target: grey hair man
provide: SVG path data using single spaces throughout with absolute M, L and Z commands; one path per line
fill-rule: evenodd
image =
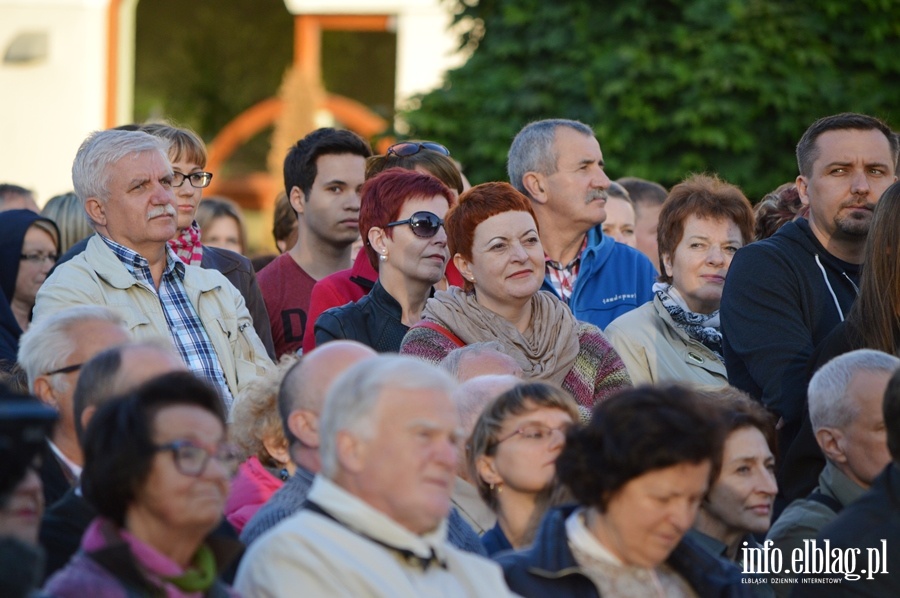
M 617 317 L 651 300 L 656 270 L 647 258 L 636 250 L 616 242 L 602 233 L 602 224 L 606 218 L 605 204 L 610 180 L 604 171 L 605 163 L 599 143 L 590 127 L 578 121 L 559 119 L 550 119 L 529 123 L 515 137 L 508 153 L 508 172 L 510 184 L 530 198 L 539 226 L 543 248 L 547 256 L 544 290 L 552 291 L 568 304 L 577 318 L 603 328 Z
M 166 140 L 138 131 L 109 130 L 92 133 L 80 146 L 72 167 L 74 188 L 98 234 L 91 238 L 84 252 L 58 267 L 39 290 L 34 310 L 36 323 L 67 306 L 81 304 L 109 305 L 119 312 L 136 338 L 170 337 L 188 368 L 218 388 L 227 408 L 235 396 L 253 378 L 272 364 L 255 330 L 243 298 L 220 272 L 183 264 L 167 243 L 177 230 L 176 200 L 172 190 L 173 170 L 168 158 Z
M 657 232 L 659 217 L 663 204 L 667 197 L 667 190 L 658 183 L 635 177 L 624 177 L 616 181 L 626 190 L 633 201 L 636 219 L 635 224 L 635 234 L 636 248 L 644 254 L 655 267 L 659 265 L 659 253 L 657 239 Z
M 164 374 L 187 369 L 174 348 L 164 339 L 126 343 L 105 350 L 92 357 L 83 367 L 75 389 L 73 399 L 76 430 L 80 440 L 87 425 L 97 408 L 111 399 L 131 391 L 151 379 Z M 41 519 L 40 540 L 46 554 L 45 573 L 47 579 L 54 572 L 62 568 L 77 551 L 82 537 L 90 523 L 97 515 L 95 510 L 74 487 L 68 491 L 61 499 L 48 508 Z
M 456 549 L 447 540 L 447 519 L 461 432 L 451 394 L 457 384 L 447 373 L 409 357 L 385 355 L 355 365 L 338 379 L 327 395 L 321 422 L 321 445 L 322 471 L 311 488 L 306 508 L 252 545 L 239 567 L 235 588 L 246 595 L 287 595 L 299 588 L 317 596 L 396 596 L 400 595 L 485 596 L 510 596 L 496 564 Z
M 378 354 L 369 347 L 354 341 L 340 340 L 322 345 L 306 355 L 289 369 L 281 382 L 278 398 L 278 407 L 292 459 L 297 466 L 296 472 L 257 512 L 247 523 L 240 538 L 247 546 L 277 524 L 300 510 L 315 477 L 321 468 L 319 449 L 321 441 L 321 431 L 320 418 L 326 394 L 338 376 L 357 363 L 374 357 Z
M 0 184 L 0 212 L 9 210 L 22 209 L 26 209 L 36 213 L 41 213 L 35 201 L 33 193 L 29 190 L 23 187 L 17 185 L 6 183 Z
M 50 505 L 60 499 L 79 477 L 83 463 L 83 456 L 76 429 L 73 396 L 82 366 L 96 354 L 110 347 L 127 342 L 131 339 L 122 319 L 116 312 L 102 306 L 82 305 L 61 310 L 52 318 L 36 322 L 22 335 L 17 360 L 26 373 L 30 392 L 59 412 L 59 419 L 53 433 L 48 439 L 40 470 L 45 498 L 45 504 Z
M 803 548 L 804 540 L 813 540 L 824 526 L 837 517 L 837 513 L 864 494 L 891 459 L 887 445 L 882 402 L 891 375 L 900 367 L 900 358 L 877 351 L 864 349 L 850 352 L 829 361 L 811 379 L 808 392 L 810 418 L 817 442 L 826 459 L 826 465 L 819 477 L 818 487 L 808 497 L 793 501 L 771 527 L 767 537 L 787 556 L 795 548 Z M 776 594 L 786 596 L 790 591 L 781 591 L 781 586 L 773 584 Z
M 488 341 L 469 344 L 452 350 L 440 363 L 440 367 L 452 375 L 461 383 L 479 376 L 508 374 L 521 379 L 524 375 L 521 366 L 511 357 L 503 352 L 503 345 L 496 341 Z
M 469 438 L 477 420 L 486 406 L 504 392 L 521 382 L 521 376 L 506 374 L 477 376 L 462 382 L 453 392 L 451 396 L 455 404 L 465 439 Z M 484 502 L 479 495 L 478 490 L 473 483 L 466 460 L 465 450 L 460 450 L 456 467 L 456 477 L 452 497 L 453 505 L 478 534 L 482 535 L 496 524 L 496 515 Z
M 866 555 L 868 559 L 849 571 L 845 567 L 840 573 L 833 568 L 831 577 L 838 579 L 827 584 L 800 584 L 790 596 L 809 597 L 855 596 L 877 598 L 900 595 L 900 579 L 888 573 L 900 569 L 900 554 L 894 545 L 896 538 L 900 537 L 900 369 L 891 375 L 884 393 L 882 408 L 884 435 L 890 457 L 889 462 L 873 481 L 869 490 L 841 511 L 839 515 L 819 532 L 815 540 L 819 547 L 830 543 L 832 554 L 857 555 Z

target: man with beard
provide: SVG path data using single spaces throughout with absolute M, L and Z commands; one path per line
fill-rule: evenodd
M 599 143 L 590 127 L 580 122 L 559 118 L 528 123 L 515 137 L 508 153 L 508 172 L 510 184 L 531 199 L 546 259 L 546 275 L 543 290 L 553 292 L 569 305 L 576 318 L 604 328 L 617 317 L 651 300 L 656 269 L 643 254 L 603 234 L 601 227 L 606 218 L 606 198 L 610 180 L 604 171 L 605 164 Z
M 845 317 L 857 295 L 865 242 L 874 206 L 886 188 L 895 181 L 898 143 L 887 124 L 873 117 L 849 112 L 823 118 L 812 124 L 796 146 L 799 175 L 795 181 L 802 202 L 810 208 L 808 218 L 786 224 L 772 237 L 746 246 L 735 255 L 724 288 L 721 306 L 724 356 L 730 384 L 744 390 L 780 417 L 780 449 L 783 455 L 799 429 L 806 391 L 807 363 L 816 345 Z
M 74 188 L 97 235 L 91 238 L 84 252 L 57 268 L 40 289 L 34 309 L 35 324 L 68 306 L 85 304 L 106 305 L 118 313 L 136 341 L 160 335 L 172 341 L 186 367 L 217 388 L 228 411 L 239 392 L 271 363 L 263 345 L 253 327 L 252 319 L 239 291 L 218 271 L 185 265 L 167 243 L 177 230 L 176 198 L 173 192 L 174 171 L 167 155 L 167 141 L 140 131 L 109 130 L 92 133 L 80 146 L 72 168 Z

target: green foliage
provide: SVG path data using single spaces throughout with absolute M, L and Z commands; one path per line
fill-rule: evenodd
M 476 49 L 465 65 L 448 73 L 442 87 L 418 98 L 404 115 L 414 137 L 434 139 L 449 146 L 473 183 L 506 179 L 505 160 L 510 141 L 523 125 L 533 120 L 555 117 L 578 119 L 595 127 L 611 177 L 640 176 L 671 186 L 690 172 L 711 171 L 742 187 L 752 200 L 797 175 L 793 148 L 807 126 L 819 117 L 845 111 L 873 114 L 900 128 L 900 63 L 892 50 L 900 47 L 900 0 L 631 0 L 622 3 L 605 0 L 445 0 L 459 21 L 479 23 L 461 38 L 461 47 Z
M 137 24 L 135 84 L 135 119 L 140 122 L 152 118 L 166 118 L 193 129 L 208 142 L 233 118 L 258 102 L 275 94 L 292 59 L 293 41 L 293 21 L 282 0 L 229 0 L 225 3 L 215 0 L 143 0 L 137 4 Z M 239 170 L 264 169 L 268 143 L 267 135 L 246 144 L 232 161 Z

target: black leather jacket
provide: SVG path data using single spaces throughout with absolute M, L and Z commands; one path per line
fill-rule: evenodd
M 403 338 L 409 329 L 401 322 L 402 308 L 377 280 L 371 291 L 357 302 L 338 307 L 328 309 L 320 315 L 315 324 L 316 347 L 332 340 L 342 339 L 355 340 L 371 347 L 378 352 L 398 352 Z

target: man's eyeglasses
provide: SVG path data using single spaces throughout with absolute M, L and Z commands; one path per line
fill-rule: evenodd
M 444 223 L 442 219 L 433 213 L 425 211 L 415 212 L 409 219 L 388 223 L 385 228 L 408 224 L 416 236 L 422 238 L 430 238 L 435 236 L 440 228 Z
M 563 439 L 572 424 L 565 424 L 559 427 L 554 428 L 541 424 L 530 424 L 516 430 L 511 434 L 495 442 L 495 446 L 516 436 L 521 436 L 524 440 L 540 442 L 549 440 L 554 433 L 558 433 Z
M 62 367 L 52 371 L 46 373 L 47 376 L 58 374 L 64 374 L 73 372 L 77 371 L 83 367 L 84 363 L 78 363 L 67 366 Z
M 58 255 L 54 253 L 49 253 L 34 252 L 36 253 L 21 254 L 19 259 L 38 264 L 48 261 L 52 264 L 57 263 Z
M 205 470 L 211 458 L 215 458 L 228 470 L 229 474 L 234 474 L 237 469 L 239 458 L 233 446 L 229 444 L 219 444 L 214 453 L 189 440 L 178 440 L 166 444 L 154 447 L 156 451 L 168 451 L 172 452 L 176 468 L 184 475 L 192 477 L 200 477 Z
M 205 188 L 210 184 L 213 174 L 208 172 L 197 172 L 186 175 L 178 172 L 174 172 L 171 185 L 174 187 L 181 187 L 186 179 L 190 181 L 191 186 L 195 188 Z
M 402 142 L 393 145 L 388 148 L 386 155 L 394 155 L 400 157 L 404 157 L 414 155 L 423 150 L 429 150 L 446 156 L 450 156 L 450 151 L 444 146 L 440 144 L 432 142 Z

